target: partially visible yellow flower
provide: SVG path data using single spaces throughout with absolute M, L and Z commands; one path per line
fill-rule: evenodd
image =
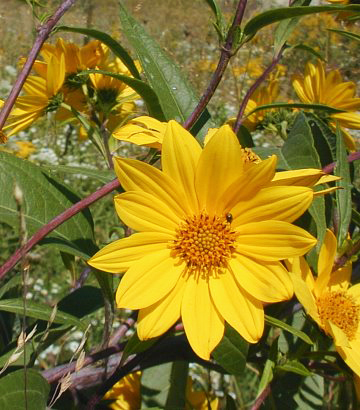
M 318 275 L 315 279 L 304 257 L 295 258 L 287 264 L 292 276 L 295 294 L 306 311 L 325 333 L 333 338 L 336 349 L 345 362 L 360 377 L 360 284 L 350 286 L 352 268 L 350 262 L 337 270 L 333 271 L 337 248 L 337 242 L 333 233 L 328 229 L 321 249 L 318 262 Z
M 26 128 L 47 112 L 57 108 L 59 104 L 57 100 L 58 94 L 64 82 L 65 76 L 65 63 L 63 55 L 58 59 L 54 54 L 47 65 L 46 78 L 35 76 L 29 76 L 26 81 L 23 88 L 26 94 L 18 98 L 15 103 L 15 107 L 12 111 L 4 129 L 5 130 L 10 129 L 8 136 L 13 135 Z
M 104 271 L 114 273 L 126 272 L 121 281 L 116 294 L 116 303 L 119 308 L 139 309 L 137 332 L 141 340 L 157 337 L 165 332 L 181 318 L 190 344 L 197 355 L 206 360 L 222 338 L 226 321 L 250 343 L 255 343 L 262 337 L 264 326 L 263 303 L 273 303 L 291 298 L 293 291 L 289 275 L 280 260 L 304 254 L 316 244 L 316 240 L 306 231 L 292 224 L 310 205 L 313 199 L 312 188 L 296 186 L 271 186 L 277 162 L 276 155 L 249 166 L 236 136 L 228 125 L 220 127 L 203 150 L 191 134 L 174 121 L 170 121 L 166 128 L 162 149 L 162 171 L 140 161 L 116 158 L 114 162 L 118 178 L 126 192 L 115 197 L 116 211 L 125 224 L 139 233 L 105 246 L 88 261 L 91 266 Z
M 141 380 L 141 371 L 136 371 L 138 372 L 131 373 L 127 375 L 120 380 L 104 395 L 103 400 L 115 400 L 107 406 L 108 408 L 114 410 L 133 410 L 141 408 L 141 398 L 140 394 Z
M 129 121 L 126 125 L 115 130 L 112 135 L 116 139 L 125 141 L 133 143 L 137 145 L 149 146 L 154 148 L 161 149 L 166 128 L 166 123 L 157 120 L 151 117 L 145 116 L 140 116 Z
M 232 68 L 232 72 L 234 76 L 238 76 L 246 73 L 249 77 L 254 78 L 259 77 L 263 72 L 264 71 L 262 67 L 262 58 L 260 57 L 256 57 L 258 58 L 254 58 L 250 59 L 246 65 L 238 66 L 233 66 Z
M 336 126 L 333 120 L 337 120 L 342 127 L 353 129 L 360 129 L 360 114 L 356 113 L 360 108 L 360 98 L 355 98 L 356 88 L 355 82 L 343 82 L 341 74 L 338 70 L 333 70 L 326 73 L 323 62 L 319 60 L 316 65 L 309 62 L 306 64 L 304 76 L 295 75 L 293 79 L 293 86 L 300 100 L 305 103 L 321 103 L 347 112 L 329 115 L 332 120 L 330 124 Z M 348 133 L 344 132 L 344 139 L 347 146 L 351 151 L 356 149 L 354 140 Z
M 103 398 L 105 400 L 115 400 L 107 406 L 108 408 L 114 410 L 137 410 L 141 408 L 141 397 L 140 393 L 141 385 L 141 370 L 127 375 L 119 381 L 107 392 Z M 192 378 L 189 376 L 187 380 L 185 396 L 186 403 L 184 410 L 215 410 L 219 409 L 219 401 L 216 397 L 211 397 L 209 402 L 207 395 L 203 390 L 200 391 L 194 390 Z
M 329 2 L 335 4 L 343 4 L 345 5 L 350 3 L 350 0 L 326 0 Z
M 33 142 L 25 141 L 16 141 L 15 144 L 16 144 L 18 149 L 17 148 L 16 155 L 19 157 L 25 159 L 31 155 L 32 153 L 36 151 L 36 147 L 31 143 Z
M 276 99 L 279 93 L 278 82 L 277 80 L 271 80 L 268 85 L 260 88 L 253 94 L 251 98 L 248 102 L 245 109 L 245 116 L 249 114 L 253 110 L 259 106 L 273 103 Z M 243 123 L 248 129 L 252 131 L 263 121 L 268 110 L 261 110 L 254 113 L 247 117 Z

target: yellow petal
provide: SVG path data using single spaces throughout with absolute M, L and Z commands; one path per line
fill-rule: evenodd
M 225 212 L 231 212 L 238 202 L 246 200 L 254 196 L 260 189 L 269 184 L 275 173 L 275 169 L 277 161 L 277 156 L 273 156 L 252 166 L 241 176 L 230 185 L 223 195 L 219 203 L 219 204 Z
M 181 191 L 186 193 L 188 199 L 193 211 L 198 211 L 198 203 L 195 188 L 195 171 L 202 151 L 200 146 L 193 136 L 180 125 L 174 121 L 169 121 L 164 137 L 162 156 L 162 166 L 163 172 L 172 178 L 176 185 L 180 187 Z
M 233 182 L 242 174 L 242 160 L 243 154 L 239 143 L 235 134 L 228 125 L 224 125 L 217 131 L 206 145 L 199 159 L 198 166 L 196 170 L 195 185 L 198 197 L 200 209 L 206 209 L 209 214 L 216 213 L 218 201 L 222 194 L 229 186 Z
M 169 234 L 174 234 L 180 220 L 173 211 L 169 207 L 156 197 L 145 192 L 137 191 L 129 191 L 115 196 L 114 201 L 116 210 L 121 220 L 128 226 L 138 231 L 156 232 L 157 231 Z
M 169 241 L 170 241 L 174 238 L 170 235 L 159 232 L 145 232 L 134 234 L 127 238 L 120 239 L 109 244 L 104 247 L 86 262 L 91 266 L 102 271 L 113 273 L 121 273 L 126 271 L 134 262 L 151 253 L 163 249 L 167 249 Z
M 345 333 L 337 326 L 329 320 L 326 320 L 325 324 L 326 330 L 331 335 L 334 340 L 335 345 L 344 348 L 350 348 L 349 340 L 348 339 Z
M 140 161 L 129 159 L 123 159 L 116 157 L 114 160 L 115 171 L 121 184 L 126 191 L 139 191 L 146 192 L 155 196 L 168 205 L 179 218 L 183 218 L 185 214 L 192 212 L 190 206 L 186 199 L 185 193 L 181 193 L 181 192 L 173 180 L 164 173 L 160 171 L 156 168 Z
M 305 212 L 311 204 L 313 197 L 313 192 L 310 188 L 293 186 L 294 187 L 282 186 L 277 187 L 271 187 L 260 190 L 251 200 L 239 202 L 231 211 L 233 218 L 233 226 L 236 227 L 242 224 L 273 219 L 282 221 L 291 222 L 295 220 Z
M 231 259 L 229 264 L 239 286 L 243 288 L 248 293 L 261 302 L 274 303 L 290 299 L 293 295 L 293 285 L 288 272 L 280 262 L 270 262 L 266 263 L 248 258 L 242 255 L 236 255 L 236 257 Z
M 271 186 L 280 186 L 278 185 L 286 186 L 291 185 L 311 187 L 313 186 L 325 175 L 324 172 L 318 169 L 314 169 L 308 168 L 309 169 L 304 169 L 285 171 L 277 172 L 274 177 L 271 183 Z
M 116 293 L 116 300 L 118 308 L 141 309 L 153 305 L 169 293 L 175 286 L 184 269 L 184 265 L 180 263 L 176 263 L 176 260 L 170 256 L 170 250 L 166 249 L 151 253 L 143 257 L 132 265 L 122 278 Z
M 215 278 L 211 278 L 209 282 L 211 294 L 215 304 L 221 315 L 242 337 L 250 343 L 257 343 L 263 334 L 264 326 L 264 314 L 262 304 L 251 295 L 243 291 L 236 282 L 231 272 L 227 271 Z
M 360 375 L 360 344 L 359 340 L 354 341 L 356 342 L 350 342 L 350 347 L 349 348 L 341 346 L 337 346 L 336 349 L 339 353 L 342 358 L 349 367 L 358 375 Z
M 181 315 L 186 335 L 191 346 L 195 353 L 201 358 L 205 360 L 209 360 L 212 351 L 223 337 L 224 331 L 224 321 L 220 314 L 216 308 L 210 294 L 208 282 L 203 279 L 197 279 L 193 276 L 188 277 L 181 307 Z
M 304 308 L 307 313 L 316 321 L 319 326 L 321 323 L 317 307 L 315 298 L 308 286 L 298 273 L 290 272 L 290 276 L 293 283 L 295 295 Z M 294 258 L 298 260 L 300 258 Z
M 186 283 L 183 277 L 180 277 L 176 285 L 169 293 L 156 303 L 139 311 L 137 332 L 140 340 L 144 340 L 160 336 L 164 333 L 180 318 L 181 308 L 181 303 Z
M 302 255 L 316 245 L 316 239 L 303 229 L 285 222 L 279 221 L 261 221 L 263 222 L 250 223 L 238 227 L 236 230 L 239 234 L 237 238 L 237 252 L 255 259 L 270 261 L 274 261 Z
M 323 244 L 322 244 L 319 256 L 318 263 L 318 277 L 315 283 L 314 293 L 316 297 L 320 296 L 325 288 L 328 284 L 333 267 L 334 260 L 336 255 L 337 245 L 336 237 L 334 235 L 331 230 L 328 229 L 326 232 Z

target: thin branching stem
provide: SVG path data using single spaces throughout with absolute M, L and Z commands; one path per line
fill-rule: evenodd
M 192 113 L 183 124 L 184 128 L 189 129 L 193 126 L 201 114 L 205 109 L 210 100 L 214 94 L 223 76 L 231 57 L 234 55 L 233 49 L 233 45 L 236 33 L 236 32 L 242 21 L 247 3 L 247 0 L 239 0 L 235 16 L 231 28 L 229 29 L 225 44 L 222 46 L 219 61 L 215 71 L 212 76 L 209 85 L 202 96 L 198 104 Z
M 249 89 L 245 95 L 240 106 L 233 129 L 236 134 L 239 130 L 241 125 L 244 120 L 243 116 L 247 105 L 252 95 L 267 77 L 270 73 L 273 70 L 280 60 L 282 56 L 285 49 L 285 45 L 274 58 L 270 64 L 264 71 L 256 80 Z
M 64 222 L 83 210 L 93 203 L 121 186 L 117 178 L 116 179 L 106 184 L 93 193 L 75 204 L 54 218 L 40 229 L 22 246 L 8 259 L 0 269 L 0 279 L 21 260 L 22 257 L 28 252 L 41 240 L 60 225 Z
M 77 0 L 64 0 L 52 16 L 43 24 L 38 27 L 38 34 L 32 48 L 24 65 L 12 88 L 12 89 L 0 113 L 0 130 L 1 130 L 14 105 L 17 98 L 30 72 L 34 62 L 41 49 L 42 46 L 59 20 L 74 3 Z

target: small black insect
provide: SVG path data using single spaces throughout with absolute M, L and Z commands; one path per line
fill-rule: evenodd
M 227 213 L 226 216 L 226 220 L 228 223 L 232 223 L 233 219 L 233 217 L 231 213 Z

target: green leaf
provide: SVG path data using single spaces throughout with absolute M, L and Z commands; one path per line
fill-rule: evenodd
M 50 166 L 42 166 L 45 170 L 57 173 L 70 174 L 82 176 L 87 176 L 93 179 L 99 180 L 100 182 L 104 184 L 109 182 L 115 178 L 114 170 L 100 170 L 83 167 L 74 166 L 56 165 L 52 165 Z
M 326 397 L 326 393 L 324 379 L 321 375 L 314 374 L 313 375 L 306 377 L 298 390 L 294 396 L 294 399 L 298 406 L 298 409 L 305 410 L 319 410 L 323 409 L 329 404 L 323 399 Z
M 166 120 L 174 119 L 182 124 L 191 114 L 198 103 L 198 99 L 194 91 L 178 67 L 162 49 L 157 43 L 129 13 L 125 7 L 120 3 L 120 18 L 123 31 L 132 46 L 136 52 L 148 81 L 159 98 L 160 104 L 164 113 Z M 208 118 L 208 114 L 205 110 L 198 121 L 204 122 L 204 116 Z
M 333 32 L 342 36 L 349 39 L 357 41 L 360 41 L 360 35 L 356 34 L 352 32 L 342 30 L 334 29 L 326 29 L 329 31 Z
M 353 208 L 352 211 L 352 222 L 358 227 L 360 227 L 360 213 Z
M 283 155 L 291 169 L 316 168 L 321 169 L 321 162 L 315 147 L 314 141 L 310 126 L 304 113 L 300 112 L 297 117 L 281 150 Z M 326 231 L 325 202 L 323 197 L 318 197 L 314 199 L 309 211 L 315 222 L 317 228 L 318 248 L 320 247 Z
M 294 108 L 307 109 L 319 110 L 327 112 L 330 114 L 341 113 L 339 112 L 344 112 L 344 110 L 339 110 L 335 108 L 322 104 L 316 104 L 294 103 L 287 103 L 277 102 L 275 103 L 274 103 L 258 106 L 247 114 L 246 117 L 248 117 L 254 113 L 258 111 L 271 109 L 278 108 L 286 108 L 290 109 Z
M 301 331 L 293 327 L 282 321 L 267 315 L 265 315 L 265 319 L 266 323 L 272 326 L 280 328 L 294 335 L 302 340 L 306 343 L 312 345 L 313 345 L 313 342 L 308 335 Z
M 243 148 L 246 147 L 250 148 L 254 147 L 254 143 L 251 134 L 245 126 L 241 125 L 237 134 L 237 137 L 240 143 Z
M 353 5 L 347 6 L 342 6 L 332 5 L 330 6 L 317 6 L 295 7 L 291 7 L 272 9 L 258 14 L 247 22 L 243 30 L 245 35 L 251 37 L 258 31 L 262 28 L 266 26 L 286 19 L 308 15 L 313 14 L 332 11 L 336 12 L 341 11 L 355 11 L 360 12 L 360 6 Z
M 312 372 L 307 369 L 303 364 L 296 360 L 290 360 L 285 363 L 280 365 L 276 365 L 276 370 L 280 370 L 293 373 L 298 374 L 302 376 L 311 376 Z
M 347 236 L 349 227 L 351 221 L 352 209 L 351 191 L 352 187 L 350 173 L 350 168 L 347 159 L 347 153 L 345 143 L 339 127 L 338 126 L 336 131 L 337 143 L 337 156 L 336 154 L 337 163 L 334 172 L 335 175 L 341 177 L 341 181 L 336 181 L 336 186 L 341 187 L 336 192 L 336 198 L 339 222 L 338 223 L 338 234 L 337 240 L 340 247 L 341 247 Z
M 260 157 L 260 158 L 264 160 L 268 158 L 268 157 L 272 155 L 276 155 L 278 160 L 277 163 L 277 167 L 275 168 L 282 170 L 287 170 L 291 169 L 284 156 L 280 148 L 272 147 L 255 147 L 251 149 Z
M 11 373 L 0 379 L 0 408 L 5 410 L 21 410 L 25 409 L 30 410 L 45 410 L 46 408 L 50 387 L 46 380 L 36 371 L 32 369 L 22 370 L 22 369 Z M 26 395 L 25 392 L 25 385 L 26 387 Z
M 186 400 L 185 395 L 187 382 L 188 378 L 189 368 L 189 363 L 184 361 L 176 361 L 172 363 L 170 379 L 170 385 L 169 390 L 167 396 L 165 407 L 169 409 L 181 409 L 185 408 Z
M 300 20 L 300 17 L 296 17 L 290 19 L 282 20 L 278 25 L 275 31 L 274 36 L 274 54 L 277 55 L 282 47 L 290 36 Z M 306 6 L 311 2 L 308 0 L 295 0 L 291 5 L 291 7 L 300 6 Z
M 165 408 L 167 396 L 171 378 L 172 363 L 166 363 L 161 365 L 156 366 L 143 370 L 141 380 L 141 394 L 142 404 L 141 408 L 147 408 L 155 406 L 158 406 L 163 409 Z
M 42 303 L 26 300 L 26 308 L 24 311 L 24 302 L 22 298 L 15 298 L 11 299 L 5 299 L 0 301 L 0 310 L 10 312 L 28 317 L 49 321 L 51 314 L 54 310 L 52 308 Z M 76 326 L 82 329 L 86 328 L 85 324 L 83 323 L 74 316 L 63 312 L 58 310 L 54 319 L 53 322 L 56 323 L 66 324 Z
M 215 359 L 229 374 L 240 375 L 244 370 L 246 364 L 246 360 L 248 351 L 248 343 L 241 337 L 237 331 L 233 329 L 230 325 L 226 324 L 224 337 L 220 343 L 215 349 L 212 353 L 212 355 Z
M 164 121 L 165 119 L 162 109 L 159 102 L 158 96 L 150 86 L 141 80 L 135 78 L 112 72 L 108 71 L 100 70 L 88 70 L 78 73 L 78 75 L 87 75 L 90 73 L 96 73 L 106 75 L 117 79 L 123 82 L 129 86 L 139 94 L 144 100 L 147 106 L 149 113 L 149 115 L 159 120 L 160 121 Z
M 15 182 L 23 192 L 23 210 L 28 233 L 30 236 L 56 216 L 81 199 L 76 194 L 41 168 L 26 160 L 23 160 L 5 152 L 0 152 L 0 221 L 15 227 L 17 233 L 19 216 L 13 192 Z M 97 250 L 93 236 L 93 223 L 90 211 L 86 209 L 58 227 L 39 243 L 41 244 L 52 245 L 64 251 L 87 259 Z
M 3 297 L 6 292 L 22 283 L 22 279 L 21 275 L 16 275 L 6 282 L 0 289 L 0 299 Z
M 142 352 L 147 350 L 158 341 L 159 338 L 155 338 L 149 339 L 145 341 L 141 341 L 138 336 L 136 331 L 131 337 L 128 342 L 127 342 L 121 358 L 120 364 L 124 363 L 127 358 L 131 355 L 133 354 Z
M 297 50 L 304 51 L 323 61 L 325 61 L 325 59 L 322 54 L 318 53 L 315 49 L 305 44 L 297 44 L 288 48 L 286 51 L 288 53 L 292 50 Z
M 85 35 L 99 40 L 103 43 L 108 46 L 115 56 L 121 59 L 121 60 L 129 70 L 132 75 L 136 78 L 140 79 L 140 75 L 138 70 L 133 60 L 125 49 L 115 40 L 112 37 L 105 33 L 97 30 L 85 28 L 75 27 L 62 26 L 58 26 L 55 31 L 63 31 L 77 33 Z
M 268 358 L 265 363 L 264 369 L 259 383 L 257 397 L 261 394 L 261 393 L 272 380 L 274 375 L 274 371 L 276 364 L 278 356 L 278 338 L 273 341 L 273 342 L 270 348 L 270 350 Z

